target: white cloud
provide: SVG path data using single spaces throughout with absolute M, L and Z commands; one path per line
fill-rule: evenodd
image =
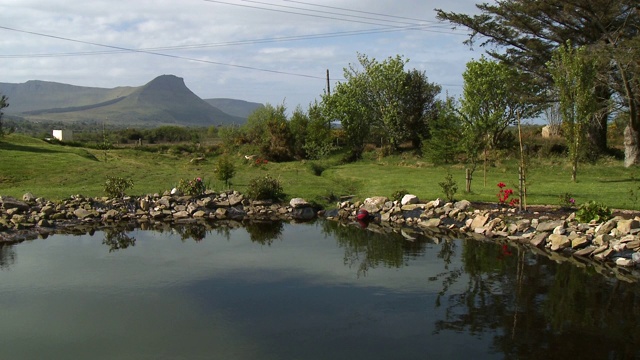
M 362 0 L 294 1 L 275 0 L 268 3 L 236 0 L 219 1 L 129 0 L 0 0 L 3 11 L 3 26 L 24 32 L 0 29 L 0 82 L 18 83 L 33 79 L 56 81 L 76 85 L 106 87 L 143 85 L 161 74 L 173 74 L 184 78 L 188 86 L 202 98 L 228 97 L 260 102 L 279 103 L 286 99 L 289 109 L 299 104 L 306 106 L 323 92 L 325 87 L 324 72 L 329 68 L 332 78 L 341 78 L 343 68 L 356 61 L 356 52 L 380 59 L 401 54 L 411 60 L 409 66 L 426 70 L 430 80 L 439 83 L 459 82 L 464 65 L 472 56 L 478 57 L 480 52 L 471 52 L 462 43 L 464 36 L 449 35 L 448 26 L 438 25 L 425 31 L 392 31 L 384 26 L 401 26 L 435 21 L 435 7 L 468 13 L 475 12 L 474 0 L 466 0 L 443 4 L 434 0 L 407 0 L 400 2 Z M 152 49 L 153 54 L 139 52 L 119 53 L 117 49 Z M 378 31 L 370 34 L 346 34 L 351 31 Z M 86 53 L 73 56 L 59 56 L 64 53 Z M 318 34 L 333 34 L 318 39 Z M 390 15 L 395 17 L 383 17 L 374 14 Z M 295 36 L 304 38 L 283 40 Z M 37 58 L 35 54 L 50 54 Z M 351 13 L 345 9 L 359 10 Z

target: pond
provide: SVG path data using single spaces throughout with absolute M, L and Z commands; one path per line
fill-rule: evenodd
M 0 248 L 0 344 L 0 358 L 5 359 L 475 359 L 623 359 L 640 358 L 640 287 L 566 262 L 560 264 L 517 247 L 487 242 L 452 238 L 382 234 L 330 221 L 305 224 L 255 223 L 242 227 L 219 226 L 212 229 L 194 225 L 162 231 L 131 229 L 124 231 L 107 230 L 83 235 L 57 235 Z

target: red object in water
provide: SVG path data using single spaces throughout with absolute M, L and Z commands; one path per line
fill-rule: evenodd
M 358 211 L 356 217 L 358 221 L 364 221 L 369 219 L 369 214 L 367 210 L 362 209 Z

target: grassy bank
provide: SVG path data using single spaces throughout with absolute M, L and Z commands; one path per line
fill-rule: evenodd
M 13 133 L 0 141 L 0 195 L 20 197 L 27 192 L 50 199 L 62 199 L 74 194 L 90 196 L 104 196 L 103 187 L 107 175 L 132 178 L 135 186 L 128 192 L 132 195 L 161 192 L 177 185 L 180 179 L 203 178 L 208 187 L 217 190 L 223 189 L 223 184 L 215 179 L 214 167 L 216 159 L 213 155 L 198 163 L 191 162 L 195 155 L 184 153 L 157 153 L 130 149 L 114 149 L 107 151 L 57 145 Z M 378 159 L 373 152 L 367 154 L 363 161 L 349 164 L 340 164 L 339 157 L 315 162 L 268 163 L 258 166 L 244 159 L 243 154 L 231 154 L 236 168 L 232 188 L 243 192 L 251 178 L 268 174 L 280 180 L 285 192 L 291 197 L 303 197 L 307 200 L 332 205 L 340 195 L 354 195 L 359 199 L 378 195 L 391 196 L 395 191 L 405 190 L 426 200 L 445 197 L 440 184 L 449 171 L 458 186 L 456 198 L 474 201 L 497 202 L 498 182 L 503 182 L 510 188 L 516 189 L 518 180 L 516 159 L 508 159 L 494 162 L 488 169 L 485 184 L 482 167 L 475 170 L 471 193 L 464 193 L 465 171 L 462 165 L 434 166 L 413 155 L 405 154 Z M 594 164 L 581 164 L 578 171 L 578 183 L 570 183 L 570 171 L 565 158 L 548 158 L 544 159 L 531 159 L 527 179 L 529 204 L 559 204 L 559 197 L 566 193 L 571 194 L 578 204 L 593 200 L 614 208 L 639 209 L 640 173 L 636 168 L 625 169 L 621 161 L 606 159 Z

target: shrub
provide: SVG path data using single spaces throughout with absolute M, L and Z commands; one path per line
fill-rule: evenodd
M 603 222 L 608 220 L 611 218 L 612 214 L 611 210 L 606 206 L 602 204 L 597 203 L 594 201 L 590 201 L 581 205 L 576 213 L 576 219 L 581 222 L 587 223 L 593 220 L 597 222 Z
M 270 199 L 276 201 L 282 200 L 285 195 L 281 186 L 278 180 L 266 175 L 266 176 L 254 178 L 250 180 L 248 187 L 247 194 L 251 199 L 258 200 L 265 200 Z
M 439 184 L 443 191 L 448 201 L 452 202 L 458 189 L 457 183 L 453 180 L 452 175 L 449 171 L 445 177 L 445 181 L 441 182 L 439 182 Z
M 403 197 L 409 193 L 406 189 L 396 190 L 391 196 L 391 199 L 398 201 L 401 201 Z
M 227 156 L 221 156 L 218 160 L 215 166 L 215 170 L 217 179 L 224 182 L 226 187 L 229 188 L 230 183 L 230 179 L 235 175 L 235 167 L 233 163 L 229 159 Z
M 206 190 L 206 186 L 201 178 L 197 176 L 197 178 L 188 181 L 181 179 L 177 187 L 178 190 L 183 194 L 193 196 L 198 196 L 203 194 Z
M 133 181 L 129 178 L 115 177 L 111 176 L 107 176 L 107 179 L 104 186 L 104 190 L 107 196 L 112 198 L 121 197 L 125 196 L 125 191 L 133 186 Z

